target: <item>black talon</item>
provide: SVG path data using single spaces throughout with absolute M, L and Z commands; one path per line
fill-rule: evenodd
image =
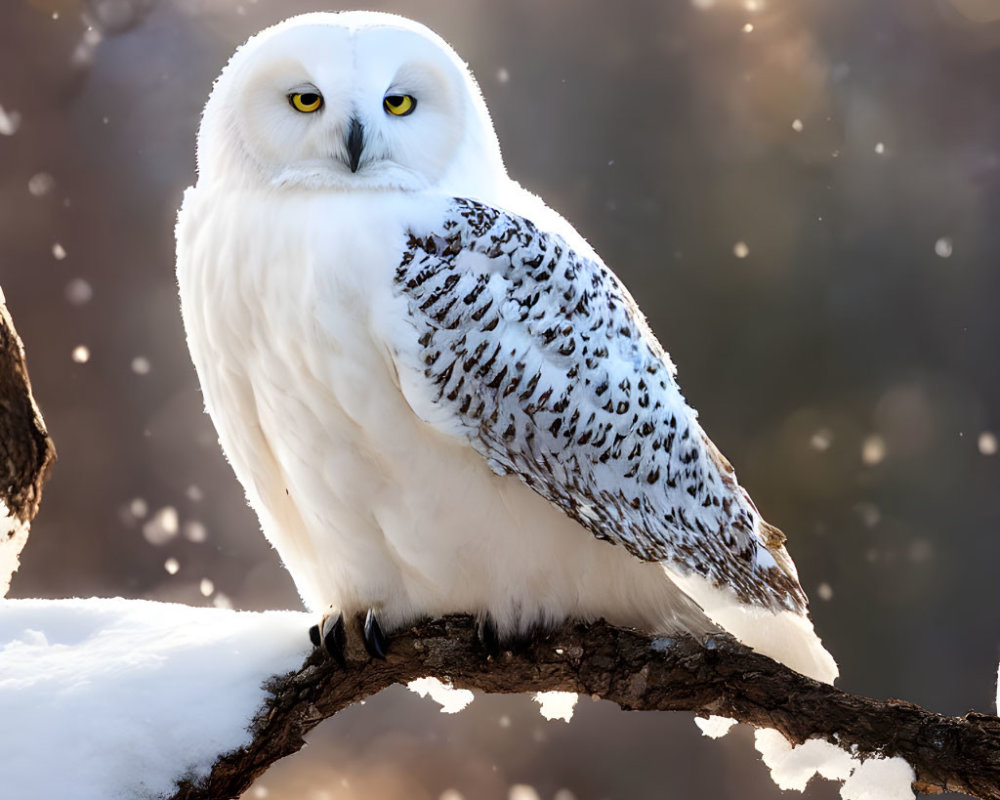
M 325 651 L 342 666 L 346 665 L 345 655 L 346 635 L 342 615 L 338 613 L 325 619 L 323 623 L 322 636 L 322 641 Z
M 373 609 L 369 608 L 367 612 L 364 624 L 364 642 L 367 652 L 374 658 L 385 660 L 387 653 L 388 645 L 386 637 L 379 624 Z
M 488 654 L 495 659 L 499 658 L 502 651 L 498 633 L 495 621 L 491 615 L 488 614 L 479 620 L 477 627 L 477 634 L 480 642 L 486 650 Z
M 309 628 L 309 638 L 312 643 L 315 647 L 319 647 L 322 642 L 319 627 L 318 625 L 314 625 Z

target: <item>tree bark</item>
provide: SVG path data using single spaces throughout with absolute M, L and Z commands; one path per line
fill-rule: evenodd
M 603 622 L 587 625 L 569 623 L 493 660 L 477 640 L 475 619 L 463 615 L 428 621 L 391 638 L 387 660 L 369 660 L 357 643 L 357 630 L 350 636 L 354 644 L 344 668 L 315 651 L 298 671 L 272 680 L 268 699 L 252 724 L 252 743 L 219 759 L 205 782 L 182 784 L 171 800 L 214 800 L 239 796 L 271 763 L 302 748 L 305 735 L 325 718 L 391 685 L 429 676 L 449 681 L 456 687 L 496 693 L 568 691 L 610 700 L 624 709 L 690 711 L 700 716 L 719 715 L 779 731 L 794 745 L 818 736 L 862 756 L 902 756 L 916 772 L 915 790 L 925 793 L 958 792 L 990 800 L 1000 800 L 1000 719 L 972 712 L 960 718 L 940 716 L 903 700 L 880 701 L 844 692 L 803 676 L 723 635 L 701 642 L 689 637 L 663 639 L 616 628 Z
M 47 480 L 55 457 L 55 450 L 33 397 L 24 357 L 24 349 L 6 307 L 3 292 L 0 288 L 0 597 L 6 596 L 11 576 L 18 566 L 18 557 L 27 540 L 29 526 L 38 511 L 44 484 Z

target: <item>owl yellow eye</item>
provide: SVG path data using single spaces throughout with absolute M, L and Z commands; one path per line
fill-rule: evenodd
M 410 95 L 387 95 L 384 99 L 384 107 L 387 113 L 397 116 L 404 116 L 412 113 L 416 106 L 416 98 Z
M 289 95 L 289 101 L 293 108 L 298 111 L 304 113 L 311 113 L 320 109 L 323 104 L 323 99 L 320 94 L 313 92 L 302 92 Z

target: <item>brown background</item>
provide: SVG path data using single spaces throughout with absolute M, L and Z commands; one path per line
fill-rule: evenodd
M 1000 429 L 1000 14 L 991 0 L 677 0 L 673 2 L 422 2 L 373 2 L 431 25 L 468 59 L 490 104 L 511 173 L 571 219 L 629 285 L 679 366 L 685 392 L 767 517 L 788 533 L 819 631 L 842 665 L 842 687 L 867 694 L 904 697 L 943 712 L 992 711 L 1000 634 L 1000 457 L 981 453 L 981 433 Z M 307 0 L 4 0 L 0 5 L 0 107 L 20 118 L 13 135 L 0 134 L 0 282 L 26 346 L 36 393 L 61 454 L 11 596 L 123 595 L 255 609 L 299 606 L 293 586 L 263 539 L 218 449 L 184 345 L 174 283 L 172 225 L 182 191 L 194 179 L 194 132 L 212 80 L 236 45 L 257 29 L 297 11 L 337 7 Z M 688 717 L 625 713 L 583 700 L 573 724 L 545 723 L 527 698 L 483 697 L 456 718 L 402 690 L 393 690 L 323 725 L 308 750 L 266 775 L 248 797 L 315 800 L 371 798 L 505 798 L 512 784 L 531 784 L 543 800 L 666 797 L 778 797 L 744 732 L 717 743 L 702 739 Z M 171 513 L 175 509 L 181 533 L 158 545 Z M 807 797 L 836 798 L 835 788 L 820 784 Z M 86 364 L 70 358 L 79 344 L 90 349 Z

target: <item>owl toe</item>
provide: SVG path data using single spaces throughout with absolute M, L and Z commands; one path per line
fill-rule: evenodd
M 388 649 L 388 641 L 378 620 L 376 613 L 374 609 L 369 608 L 365 619 L 363 633 L 365 647 L 370 656 L 385 661 Z

